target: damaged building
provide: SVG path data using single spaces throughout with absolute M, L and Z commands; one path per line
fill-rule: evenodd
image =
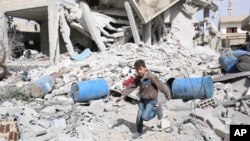
M 182 46 L 193 47 L 193 41 L 194 37 L 199 38 L 202 36 L 202 42 L 207 42 L 205 38 L 209 38 L 209 31 L 216 35 L 218 33 L 211 24 L 210 18 L 211 14 L 210 9 L 214 12 L 218 10 L 218 4 L 214 1 L 209 1 L 211 2 L 201 0 L 197 1 L 171 0 L 165 1 L 159 1 L 156 5 L 154 1 L 144 2 L 137 2 L 132 0 L 128 3 L 123 0 L 117 2 L 112 0 L 108 1 L 100 0 L 83 2 L 72 0 L 59 1 L 55 0 L 51 1 L 35 1 L 29 2 L 25 1 L 15 2 L 15 4 L 11 1 L 1 1 L 2 16 L 6 17 L 1 21 L 7 27 L 8 17 L 16 17 L 35 21 L 39 23 L 40 31 L 40 41 L 39 50 L 44 54 L 49 55 L 51 64 L 54 64 L 59 61 L 60 54 L 67 52 L 72 57 L 75 53 L 75 49 L 80 49 L 81 52 L 86 48 L 90 48 L 102 51 L 108 48 L 118 46 L 131 41 L 137 44 L 145 43 L 150 44 L 163 41 L 163 35 L 168 33 L 168 28 L 171 28 L 171 32 L 178 38 Z M 200 10 L 204 10 L 203 30 L 200 29 L 196 32 L 193 24 L 194 18 L 194 14 Z M 191 28 L 186 28 L 183 24 L 187 25 Z
M 135 82 L 138 72 L 133 63 L 141 59 L 145 61 L 147 70 L 162 81 L 161 85 L 166 86 L 171 100 L 160 91 L 157 91 L 157 106 L 162 105 L 163 116 L 161 121 L 156 118 L 143 123 L 145 131 L 136 140 L 143 141 L 184 141 L 188 140 L 215 141 L 230 141 L 230 125 L 250 125 L 250 72 L 250 58 L 249 53 L 245 50 L 218 52 L 221 36 L 220 32 L 214 24 L 213 19 L 217 13 L 220 0 L 35 0 L 31 1 L 25 0 L 0 0 L 0 118 L 0 140 L 23 141 L 45 140 L 56 141 L 70 140 L 75 141 L 108 141 L 133 140 L 132 134 L 136 132 L 136 123 L 137 105 L 140 100 L 140 91 L 139 87 L 135 89 L 122 101 L 118 102 L 123 96 L 125 89 Z M 17 31 L 23 36 L 17 46 L 22 46 L 20 58 L 12 58 L 10 52 L 11 35 Z M 249 17 L 242 21 L 242 29 L 249 30 Z M 198 12 L 202 12 L 202 18 L 199 22 L 194 15 Z M 26 19 L 19 24 L 19 19 Z

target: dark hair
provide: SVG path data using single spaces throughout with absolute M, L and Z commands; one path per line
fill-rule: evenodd
M 135 69 L 137 69 L 141 67 L 146 67 L 145 62 L 142 60 L 137 60 L 134 64 Z

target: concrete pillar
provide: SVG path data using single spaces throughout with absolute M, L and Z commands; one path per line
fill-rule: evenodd
M 170 19 L 170 10 L 168 9 L 164 11 L 164 23 L 170 23 L 171 22 Z
M 124 4 L 128 17 L 130 26 L 131 26 L 131 29 L 134 41 L 136 44 L 139 44 L 141 41 L 138 30 L 138 27 L 137 29 L 135 18 L 131 7 L 128 1 L 125 1 Z
M 106 47 L 102 39 L 101 38 L 100 32 L 101 31 L 97 30 L 97 26 L 95 22 L 99 22 L 97 21 L 95 21 L 92 14 L 90 9 L 87 3 L 85 2 L 80 2 L 80 8 L 82 11 L 83 16 L 81 17 L 79 23 L 80 21 L 81 25 L 84 25 L 84 22 L 88 28 L 89 31 L 93 40 L 94 40 L 97 45 L 97 46 L 100 50 L 101 51 L 105 51 L 106 49 Z
M 151 32 L 152 26 L 151 21 L 143 25 L 143 33 L 142 34 L 143 42 L 148 45 L 151 45 Z
M 203 27 L 204 25 L 204 29 L 203 32 L 204 30 L 203 36 L 204 34 L 203 41 L 206 45 L 207 44 L 209 39 L 208 40 L 209 36 L 208 23 L 208 22 L 210 14 L 209 8 L 208 7 L 204 8 L 204 12 L 203 15 L 205 20 L 203 21 L 205 21 Z
M 48 36 L 49 38 L 48 33 L 48 21 L 42 21 L 40 24 L 40 43 L 41 41 L 40 45 L 41 49 L 40 51 L 44 54 L 49 55 L 49 40 Z
M 59 16 L 60 18 L 59 11 L 59 5 L 50 5 L 52 6 L 48 6 L 48 25 L 49 41 L 50 61 L 52 65 L 58 64 L 60 55 L 59 42 Z
M 172 27 L 172 31 L 175 36 L 180 42 L 181 46 L 186 47 L 184 48 L 189 48 L 193 47 L 193 38 L 195 34 L 195 31 L 193 23 L 193 16 L 191 17 L 186 14 L 182 12 L 183 4 L 180 2 L 178 2 L 170 8 L 171 14 L 171 18 L 170 16 Z
M 2 62 L 3 64 L 4 60 L 4 59 L 8 58 L 10 54 L 9 48 L 8 45 L 8 20 L 6 16 L 3 11 L 2 12 L 0 8 L 0 63 Z

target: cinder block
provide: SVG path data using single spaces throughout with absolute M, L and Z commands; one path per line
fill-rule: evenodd
M 198 107 L 201 108 L 205 108 L 210 107 L 216 105 L 217 102 L 216 102 L 215 98 L 210 98 L 212 99 L 207 99 L 202 101 L 198 103 Z

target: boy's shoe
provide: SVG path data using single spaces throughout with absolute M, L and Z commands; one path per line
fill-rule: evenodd
M 137 132 L 132 135 L 132 139 L 136 139 L 140 137 L 141 135 L 141 133 Z
M 156 109 L 157 116 L 158 120 L 159 120 L 163 119 L 164 115 L 163 114 L 163 108 L 161 104 L 157 106 Z

